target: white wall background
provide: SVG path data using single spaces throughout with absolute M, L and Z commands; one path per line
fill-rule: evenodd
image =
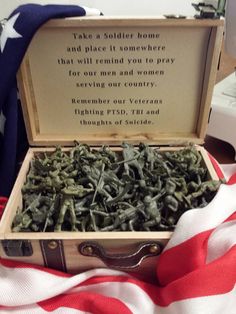
M 49 1 L 41 0 L 32 0 L 28 1 L 16 0 L 0 0 L 0 20 L 9 16 L 10 13 L 18 6 L 22 4 L 28 3 L 53 4 L 71 4 L 84 5 L 90 7 L 94 7 L 99 9 L 106 15 L 147 15 L 151 16 L 167 14 L 181 14 L 191 16 L 195 14 L 194 8 L 190 5 L 194 0 L 132 0 L 67 0 L 53 0 Z

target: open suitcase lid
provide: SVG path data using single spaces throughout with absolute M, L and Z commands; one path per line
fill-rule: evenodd
M 211 99 L 216 75 L 223 30 L 223 20 L 204 20 L 188 19 L 180 20 L 147 18 L 81 17 L 75 18 L 51 20 L 37 31 L 27 51 L 18 74 L 18 81 L 29 142 L 34 146 L 71 145 L 75 140 L 93 145 L 107 144 L 117 145 L 124 141 L 136 143 L 143 142 L 158 145 L 174 145 L 189 141 L 196 143 L 203 143 L 205 135 L 211 103 Z

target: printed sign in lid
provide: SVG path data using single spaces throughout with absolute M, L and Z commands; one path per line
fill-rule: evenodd
M 38 31 L 32 41 L 23 62 L 18 76 L 28 137 L 31 144 L 38 145 L 71 144 L 75 139 L 90 144 L 118 144 L 124 140 L 134 142 L 146 141 L 152 144 L 172 144 L 187 141 L 201 143 L 204 139 L 221 43 L 223 22 L 219 20 L 182 20 L 118 18 L 100 18 L 82 18 L 59 20 L 52 20 Z

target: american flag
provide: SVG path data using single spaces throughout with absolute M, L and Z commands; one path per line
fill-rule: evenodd
M 179 221 L 172 237 L 164 251 L 159 257 L 153 277 L 157 279 L 155 284 L 143 281 L 126 273 L 109 269 L 93 269 L 77 275 L 72 275 L 41 267 L 8 260 L 0 259 L 0 313 L 36 314 L 41 313 L 64 313 L 68 314 L 81 313 L 114 314 L 138 313 L 177 314 L 236 314 L 236 235 L 236 196 L 236 166 L 225 168 L 226 177 L 230 177 L 227 184 L 222 184 L 217 194 L 210 204 L 203 208 L 190 210 L 183 215 Z M 85 15 L 90 13 L 99 14 L 99 11 L 75 6 L 52 6 L 26 5 L 20 7 L 12 13 L 5 25 L 1 37 L 0 66 L 1 70 L 0 89 L 0 130 L 2 141 L 0 150 L 1 154 L 0 175 L 0 195 L 8 195 L 13 179 L 17 152 L 19 111 L 17 100 L 17 93 L 15 75 L 25 51 L 36 29 L 50 18 L 80 15 Z M 221 178 L 222 173 L 216 162 L 211 159 Z
M 22 5 L 12 12 L 7 21 L 2 21 L 2 30 L 0 38 L 0 67 L 1 71 L 0 82 L 0 196 L 9 196 L 12 186 L 14 182 L 17 169 L 17 161 L 27 145 L 27 143 L 21 111 L 17 95 L 16 73 L 19 67 L 28 46 L 33 36 L 39 27 L 50 19 L 77 16 L 96 15 L 100 15 L 100 10 L 73 5 L 45 5 L 29 4 L 27 5 Z

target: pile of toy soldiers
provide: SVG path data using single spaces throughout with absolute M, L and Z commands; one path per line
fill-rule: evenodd
M 45 153 L 35 157 L 31 162 L 31 166 L 25 182 L 22 188 L 23 208 L 18 209 L 11 228 L 15 232 L 92 231 L 150 231 L 173 230 L 178 220 L 183 213 L 191 208 L 204 207 L 211 201 L 219 187 L 220 181 L 208 180 L 208 174 L 201 155 L 194 145 L 190 145 L 183 149 L 169 152 L 162 152 L 157 148 L 153 148 L 141 142 L 137 147 L 124 142 L 120 151 L 115 152 L 106 146 L 96 149 L 91 149 L 88 145 L 76 143 L 75 147 L 66 152 L 59 147 L 51 154 Z

